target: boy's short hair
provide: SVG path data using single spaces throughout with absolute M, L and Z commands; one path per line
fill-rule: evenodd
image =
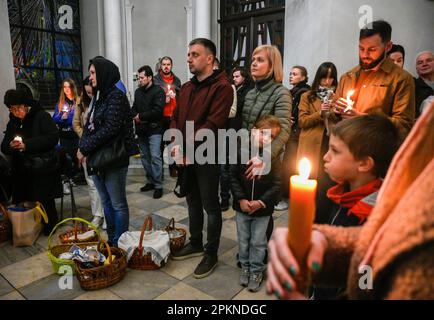
M 257 129 L 268 129 L 277 128 L 281 129 L 280 119 L 273 115 L 264 115 L 255 123 L 254 127 Z
M 374 161 L 374 174 L 380 177 L 385 177 L 389 166 L 399 146 L 399 136 L 396 128 L 389 118 L 381 114 L 376 113 L 367 115 L 361 116 L 342 121 L 332 129 L 331 134 L 342 140 L 348 147 L 355 159 L 361 159 L 365 157 L 371 157 Z

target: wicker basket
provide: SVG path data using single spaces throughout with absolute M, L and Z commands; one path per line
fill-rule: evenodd
M 97 235 L 97 239 L 100 239 L 100 235 L 96 227 L 89 222 L 83 219 L 79 218 L 68 218 L 58 223 L 53 229 L 49 236 L 48 241 L 48 248 L 47 253 L 49 258 L 52 263 L 53 269 L 54 272 L 60 275 L 64 275 L 65 268 L 60 268 L 63 266 L 70 267 L 75 274 L 75 265 L 74 261 L 70 260 L 60 259 L 57 257 L 61 254 L 69 251 L 72 244 L 62 244 L 53 246 L 51 245 L 52 237 L 58 227 L 63 224 L 69 221 L 78 221 L 89 225 L 93 229 L 94 229 Z M 80 248 L 85 249 L 87 246 L 98 245 L 97 241 L 93 242 L 82 242 L 77 244 Z
M 12 235 L 12 231 L 11 224 L 8 217 L 8 212 L 5 206 L 4 205 L 0 203 L 0 210 L 3 216 L 3 218 L 0 222 L 0 243 L 10 240 Z
M 159 266 L 153 262 L 152 257 L 150 253 L 143 255 L 143 248 L 142 241 L 143 243 L 144 234 L 148 226 L 148 230 L 152 230 L 152 219 L 149 215 L 145 220 L 142 228 L 138 248 L 135 249 L 128 263 L 128 267 L 132 269 L 145 270 L 153 270 L 158 269 L 164 265 L 163 261 L 161 266 Z
M 183 248 L 185 244 L 186 236 L 187 233 L 185 229 L 181 228 L 175 228 L 175 221 L 173 217 L 166 228 L 163 229 L 167 232 L 168 232 L 170 240 L 170 249 L 171 253 L 175 252 Z M 181 234 L 178 236 L 173 236 L 173 231 L 177 231 Z
M 94 230 L 97 228 L 90 228 L 89 226 L 82 222 L 75 221 L 73 229 L 67 231 L 59 235 L 59 239 L 62 244 L 70 244 L 77 243 L 75 244 L 86 242 L 98 242 L 99 238 L 97 233 L 95 232 L 93 236 L 88 237 L 84 239 L 78 239 L 78 236 L 92 230 Z M 73 235 L 74 239 L 70 240 Z
M 122 280 L 126 273 L 127 265 L 126 253 L 123 249 L 112 247 L 111 249 L 106 241 L 101 241 L 98 247 L 101 253 L 105 255 L 109 261 L 109 264 L 105 264 L 102 266 L 91 268 L 84 268 L 81 262 L 76 261 L 76 275 L 82 289 L 85 290 L 96 290 L 105 288 L 115 284 Z

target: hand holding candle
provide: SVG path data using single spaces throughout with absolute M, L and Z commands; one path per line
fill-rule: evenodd
M 290 177 L 290 202 L 289 223 L 288 244 L 296 259 L 300 267 L 300 272 L 296 280 L 300 292 L 306 293 L 309 286 L 309 270 L 306 263 L 306 259 L 311 245 L 311 241 L 312 227 L 315 215 L 316 207 L 315 203 L 317 184 L 317 180 L 309 180 L 309 175 L 311 170 L 311 166 L 308 159 L 304 158 L 300 161 L 299 167 L 300 175 Z
M 21 143 L 22 143 L 23 139 L 22 141 L 22 137 L 18 136 L 16 136 L 13 141 L 15 141 Z
M 352 110 L 354 103 L 355 102 L 351 100 L 352 95 L 354 94 L 355 90 L 351 90 L 347 93 L 347 97 L 346 100 L 347 106 L 345 110 L 344 109 L 344 113 L 349 112 L 347 111 Z

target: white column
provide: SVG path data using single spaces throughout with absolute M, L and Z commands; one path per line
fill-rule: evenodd
M 98 0 L 97 2 L 97 6 L 98 26 L 98 44 L 99 50 L 98 55 L 105 56 L 105 41 L 104 32 L 105 34 L 104 25 L 104 9 L 103 0 Z
M 123 75 L 122 44 L 122 35 L 121 0 L 104 0 L 104 19 L 105 53 L 105 57 L 115 63 L 119 68 L 121 75 Z
M 187 38 L 187 45 L 194 38 L 194 34 L 193 13 L 193 0 L 188 0 L 188 4 L 185 8 L 186 13 L 187 17 L 187 35 L 186 40 Z M 189 79 L 191 76 L 187 62 L 185 65 L 186 75 L 186 79 Z M 187 59 L 188 47 L 187 47 L 186 51 L 185 60 Z
M 134 91 L 133 72 L 134 74 L 133 55 L 132 20 L 132 13 L 135 5 L 132 5 L 130 0 L 125 0 L 125 22 L 126 50 L 126 54 L 124 55 L 126 58 L 126 84 L 128 92 L 128 97 L 132 103 Z
M 211 39 L 211 0 L 195 0 L 194 13 L 194 38 L 200 38 L 198 37 L 204 38 Z

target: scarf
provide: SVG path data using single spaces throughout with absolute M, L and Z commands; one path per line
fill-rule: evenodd
M 332 97 L 334 93 L 335 88 L 333 87 L 327 87 L 319 86 L 319 87 L 316 94 L 319 99 L 324 103 L 328 102 Z
M 345 183 L 341 183 L 329 189 L 327 193 L 327 197 L 334 202 L 339 205 L 345 208 L 349 208 L 347 215 L 354 215 L 358 217 L 360 224 L 363 224 L 373 209 L 375 205 L 377 195 L 383 181 L 381 179 L 377 179 L 355 190 L 347 192 Z

